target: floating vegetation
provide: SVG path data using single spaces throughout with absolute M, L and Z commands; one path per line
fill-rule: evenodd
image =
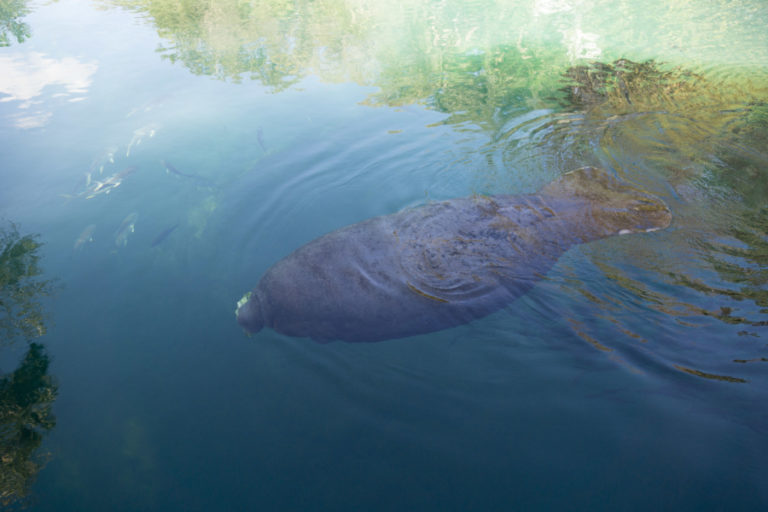
M 635 62 L 625 59 L 619 59 L 610 64 L 598 62 L 569 68 L 564 74 L 562 81 L 567 84 L 559 90 L 563 95 L 560 101 L 562 108 L 587 109 L 602 105 L 616 113 L 621 109 L 629 108 L 637 110 L 650 105 L 656 108 L 662 105 L 687 100 L 700 94 L 700 84 L 704 82 L 703 76 L 681 68 L 665 69 L 656 61 Z

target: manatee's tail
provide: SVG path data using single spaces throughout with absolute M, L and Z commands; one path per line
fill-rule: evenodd
M 259 296 L 248 291 L 237 303 L 237 307 L 235 313 L 239 324 L 249 333 L 254 334 L 263 328 L 264 322 Z

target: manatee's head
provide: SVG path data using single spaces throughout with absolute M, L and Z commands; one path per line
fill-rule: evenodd
M 258 295 L 248 291 L 238 302 L 235 313 L 238 322 L 247 332 L 252 334 L 261 330 L 264 325 L 262 311 Z
M 672 216 L 666 204 L 659 198 L 633 185 L 623 182 L 604 170 L 592 167 L 584 167 L 565 174 L 559 179 L 545 187 L 541 192 L 556 198 L 570 198 L 583 200 L 588 204 L 594 226 L 602 235 L 639 233 L 664 229 L 670 225 Z

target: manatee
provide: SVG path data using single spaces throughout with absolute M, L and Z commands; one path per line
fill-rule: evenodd
M 236 313 L 238 323 L 250 334 L 267 327 L 286 335 L 328 341 L 371 342 L 423 334 L 464 324 L 498 311 L 529 291 L 571 246 L 615 235 L 648 232 L 666 228 L 671 223 L 671 213 L 662 200 L 597 168 L 585 167 L 569 172 L 543 188 L 538 194 L 483 196 L 454 199 L 413 208 L 347 226 L 309 242 L 269 268 L 256 287 L 239 301 Z

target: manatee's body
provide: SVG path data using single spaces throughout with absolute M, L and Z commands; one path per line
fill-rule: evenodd
M 583 168 L 564 176 L 535 195 L 462 198 L 431 204 L 372 219 L 334 231 L 303 246 L 270 268 L 246 300 L 239 302 L 237 321 L 248 331 L 255 332 L 266 326 L 288 335 L 319 340 L 376 341 L 431 332 L 466 323 L 498 310 L 527 292 L 571 246 L 616 234 L 649 231 L 668 227 L 671 216 L 663 201 L 621 182 L 599 169 Z

